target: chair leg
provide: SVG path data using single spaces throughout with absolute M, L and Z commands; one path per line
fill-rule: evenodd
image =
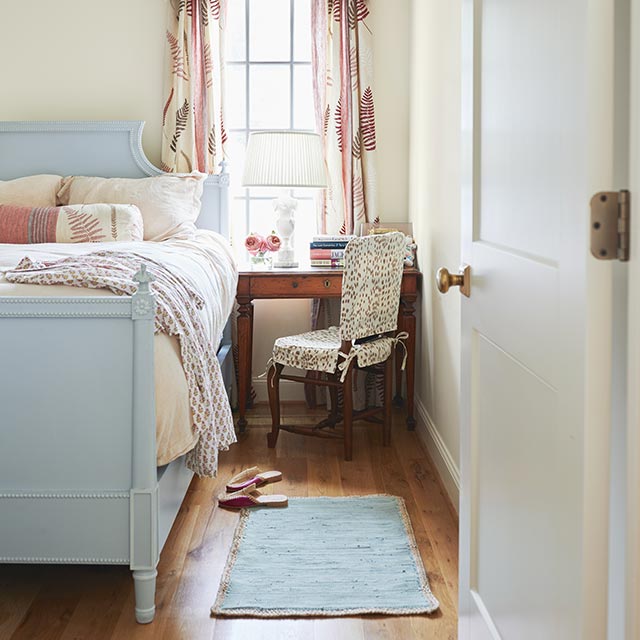
M 343 385 L 343 419 L 344 441 L 344 457 L 346 461 L 352 461 L 353 434 L 352 432 L 353 416 L 353 367 L 349 366 Z
M 267 378 L 267 384 L 270 407 L 272 419 L 272 431 L 267 434 L 268 448 L 274 448 L 277 442 L 280 425 L 280 409 L 279 386 L 280 376 L 284 367 L 280 364 L 276 364 L 270 368 Z
M 392 398 L 393 376 L 393 357 L 391 355 L 385 363 L 384 374 L 384 414 L 383 437 L 383 446 L 389 446 L 391 441 L 392 411 Z
M 338 411 L 338 387 L 328 387 L 331 405 L 331 408 L 329 414 L 329 419 L 334 426 L 337 423 L 339 414 Z M 336 375 L 334 378 L 335 381 L 339 382 L 339 376 Z

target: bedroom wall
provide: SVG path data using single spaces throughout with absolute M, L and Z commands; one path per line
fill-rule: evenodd
M 156 163 L 160 158 L 160 145 L 165 7 L 165 0 L 110 0 L 106 3 L 97 3 L 84 0 L 57 0 L 37 3 L 37 20 L 34 15 L 34 2 L 5 2 L 2 9 L 2 21 L 5 26 L 0 41 L 0 59 L 2 63 L 2 98 L 0 102 L 0 120 L 146 119 L 143 143 L 148 156 Z
M 164 53 L 164 29 L 166 0 L 113 0 L 99 5 L 85 0 L 57 0 L 38 3 L 38 20 L 33 20 L 33 3 L 13 2 L 3 8 L 3 23 L 14 27 L 6 29 L 0 42 L 4 99 L 0 101 L 0 120 L 99 119 L 141 119 L 146 121 L 143 144 L 149 159 L 157 164 L 160 159 L 162 92 Z M 409 45 L 411 0 L 370 0 L 369 24 L 374 34 L 374 57 L 378 154 L 378 213 L 384 221 L 405 221 L 408 215 L 409 149 Z M 309 303 L 305 301 L 259 301 L 255 306 L 254 377 L 260 374 L 277 336 L 309 329 Z M 292 399 L 303 399 L 299 385 L 294 385 L 295 393 L 283 395 Z M 264 382 L 255 381 L 261 399 L 267 399 Z
M 457 508 L 459 485 L 459 412 L 460 348 L 460 296 L 456 289 L 445 295 L 440 295 L 433 283 L 433 274 L 441 265 L 456 270 L 460 262 L 460 89 L 461 85 L 460 68 L 460 0 L 413 0 L 411 15 L 412 32 L 411 45 L 411 129 L 409 195 L 409 219 L 413 222 L 418 246 L 419 265 L 424 275 L 420 309 L 422 318 L 418 346 L 416 390 L 418 429 L 439 469 L 453 503 Z

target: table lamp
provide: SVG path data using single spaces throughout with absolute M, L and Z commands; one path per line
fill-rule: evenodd
M 320 136 L 314 133 L 286 130 L 254 132 L 250 135 L 246 153 L 242 184 L 246 187 L 280 187 L 284 191 L 272 202 L 277 216 L 276 227 L 282 241 L 274 266 L 279 267 L 297 267 L 292 240 L 295 227 L 294 213 L 297 207 L 297 200 L 289 196 L 284 190 L 291 188 L 323 188 L 327 186 L 326 170 L 323 156 Z

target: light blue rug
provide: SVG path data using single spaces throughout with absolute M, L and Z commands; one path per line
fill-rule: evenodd
M 218 616 L 290 617 L 297 616 L 340 616 L 370 614 L 413 614 L 434 612 L 440 605 L 430 590 L 403 500 L 392 495 L 347 497 L 289 498 L 289 507 L 243 510 L 234 538 L 212 614 Z

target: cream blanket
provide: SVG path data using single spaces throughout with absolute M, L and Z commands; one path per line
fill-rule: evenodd
M 184 280 L 187 287 L 197 292 L 202 306 L 197 312 L 202 321 L 202 328 L 207 338 L 213 345 L 210 350 L 212 356 L 233 304 L 237 279 L 237 273 L 225 239 L 209 231 L 198 231 L 195 237 L 189 240 L 171 240 L 164 242 L 118 243 L 117 251 L 130 251 L 164 265 Z M 183 368 L 178 340 L 165 334 L 157 334 L 155 340 L 156 361 L 155 366 L 158 464 L 162 465 L 192 449 L 198 441 L 198 433 L 191 428 L 194 421 L 187 381 Z M 0 295 L 29 296 L 59 296 L 114 295 L 105 289 L 91 290 L 59 285 L 16 284 L 9 282 L 1 273 L 13 269 L 25 255 L 35 261 L 48 261 L 103 250 L 114 251 L 114 244 L 86 244 L 0 245 Z M 233 433 L 230 420 L 226 419 L 224 433 L 216 434 L 215 452 L 225 440 L 230 441 Z M 209 475 L 214 471 L 215 463 L 213 459 L 208 462 L 201 460 L 201 466 L 196 469 L 199 473 Z

